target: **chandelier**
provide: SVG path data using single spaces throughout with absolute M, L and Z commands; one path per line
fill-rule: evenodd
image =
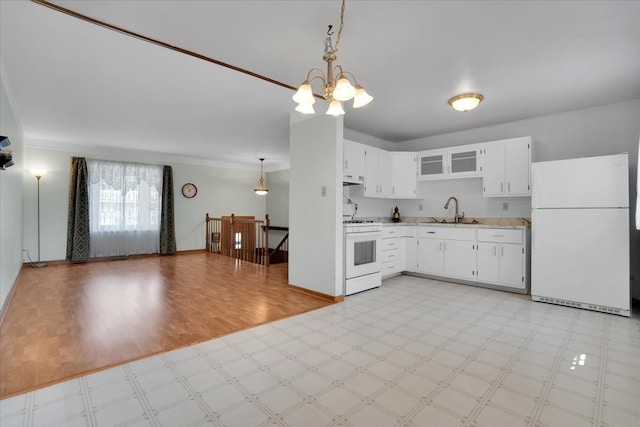
M 327 64 L 326 76 L 319 68 L 314 68 L 309 71 L 306 79 L 300 86 L 293 99 L 298 105 L 295 110 L 304 114 L 315 114 L 313 106 L 315 99 L 311 86 L 312 81 L 321 80 L 323 87 L 323 98 L 330 102 L 326 114 L 336 116 L 344 115 L 345 113 L 341 103 L 353 99 L 353 108 L 358 108 L 368 104 L 373 98 L 357 82 L 353 74 L 343 70 L 340 65 L 334 65 L 344 23 L 345 0 L 342 0 L 340 19 L 340 25 L 336 40 L 335 47 L 332 43 L 332 25 L 328 26 L 327 37 L 324 41 L 324 52 L 323 59 Z M 352 84 L 349 78 L 353 80 Z

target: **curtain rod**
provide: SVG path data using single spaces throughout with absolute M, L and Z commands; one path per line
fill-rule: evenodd
M 268 82 L 291 90 L 296 91 L 297 88 L 282 82 L 278 81 L 257 73 L 241 68 L 201 54 L 148 36 L 102 21 L 50 2 L 45 0 L 30 0 L 35 3 L 76 18 L 138 39 L 156 45 L 175 51 L 218 65 Z

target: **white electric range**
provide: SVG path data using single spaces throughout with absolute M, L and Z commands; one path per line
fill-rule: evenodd
M 363 220 L 349 220 L 344 222 L 345 262 L 344 296 L 349 295 L 377 287 L 381 286 L 380 244 L 380 240 L 382 236 L 382 224 L 371 221 Z

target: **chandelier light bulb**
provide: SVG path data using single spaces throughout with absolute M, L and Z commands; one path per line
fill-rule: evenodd
M 307 104 L 299 103 L 295 109 L 295 111 L 297 111 L 303 114 L 315 114 L 315 111 L 312 104 Z
M 309 82 L 305 80 L 300 86 L 297 92 L 293 95 L 292 99 L 299 104 L 307 104 L 311 105 L 311 104 L 315 103 L 315 99 L 313 95 L 312 89 Z
M 340 77 L 337 81 L 336 86 L 333 92 L 333 98 L 338 101 L 347 101 L 353 98 L 356 92 L 356 90 L 351 84 L 348 79 L 344 77 Z
M 330 103 L 328 110 L 326 111 L 326 115 L 339 116 L 346 114 L 342 107 L 342 103 L 340 101 L 334 100 Z
M 360 85 L 356 85 L 355 90 L 355 94 L 354 99 L 353 108 L 359 108 L 366 105 L 372 101 L 373 97 L 366 92 Z

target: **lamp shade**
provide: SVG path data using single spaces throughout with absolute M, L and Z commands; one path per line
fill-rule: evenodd
M 361 86 L 357 85 L 356 86 L 356 90 L 354 99 L 353 108 L 358 108 L 368 104 L 369 103 L 373 100 L 373 97 L 366 92 Z
M 296 106 L 295 111 L 297 111 L 304 114 L 315 114 L 315 111 L 312 104 L 305 104 L 301 103 Z
M 315 99 L 313 95 L 312 89 L 309 82 L 305 80 L 301 85 L 295 95 L 291 98 L 296 102 L 300 104 L 311 104 L 315 103 Z
M 335 100 L 340 101 L 347 101 L 353 98 L 356 92 L 356 90 L 351 84 L 347 78 L 342 77 L 337 80 L 335 88 L 332 95 Z
M 345 114 L 345 111 L 343 110 L 341 102 L 336 100 L 332 100 L 330 104 L 328 109 L 326 112 L 327 115 L 339 116 Z

